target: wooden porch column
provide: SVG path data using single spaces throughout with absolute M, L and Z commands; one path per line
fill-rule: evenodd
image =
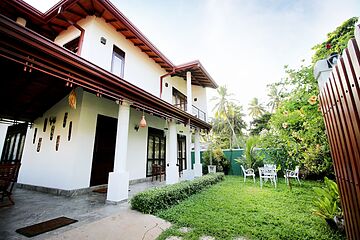
M 200 134 L 199 129 L 196 129 L 195 135 L 194 150 L 195 154 L 195 158 L 194 171 L 195 177 L 199 177 L 202 176 L 202 165 L 200 161 Z
M 123 101 L 119 106 L 117 129 L 116 143 L 114 163 L 114 171 L 109 174 L 108 188 L 107 195 L 107 201 L 113 202 L 117 202 L 128 199 L 129 179 L 129 174 L 126 170 L 127 153 L 128 145 L 129 118 L 130 116 L 130 106 L 129 102 Z
M 191 73 L 189 70 L 186 74 L 187 88 L 187 112 L 192 115 L 192 92 L 191 77 Z
M 177 165 L 177 133 L 176 124 L 175 120 L 171 120 L 169 123 L 169 128 L 166 140 L 167 149 L 166 166 L 166 184 L 173 184 L 179 182 L 179 168 Z

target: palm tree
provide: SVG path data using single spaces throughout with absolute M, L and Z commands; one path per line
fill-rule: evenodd
M 257 98 L 254 98 L 250 101 L 248 109 L 249 111 L 249 115 L 254 118 L 258 117 L 265 113 L 265 110 L 262 104 L 260 103 L 259 102 Z
M 234 128 L 230 121 L 229 112 L 231 106 L 234 106 L 234 102 L 233 104 L 234 99 L 230 99 L 228 98 L 234 94 L 228 93 L 227 87 L 224 85 L 225 86 L 220 86 L 217 90 L 218 96 L 213 97 L 210 101 L 217 101 L 213 109 L 214 112 L 216 110 L 215 114 L 215 118 L 220 119 L 225 119 L 230 128 L 232 134 L 232 138 L 235 138 L 238 148 L 240 148 L 236 135 Z M 221 127 L 220 123 L 217 127 Z
M 225 84 L 224 86 L 220 86 L 217 90 L 217 92 L 218 96 L 214 96 L 211 100 L 211 101 L 215 101 L 217 102 L 212 110 L 217 112 L 215 112 L 215 117 L 218 117 L 225 118 L 226 113 L 226 109 L 229 104 L 229 103 L 233 101 L 233 99 L 230 99 L 228 98 L 234 94 L 229 93 L 227 88 Z
M 273 111 L 277 109 L 281 101 L 281 97 L 282 93 L 280 89 L 279 91 L 278 88 L 274 85 L 270 85 L 269 88 L 268 96 L 270 99 L 270 100 L 267 105 L 269 107 L 271 107 L 271 113 L 273 113 Z

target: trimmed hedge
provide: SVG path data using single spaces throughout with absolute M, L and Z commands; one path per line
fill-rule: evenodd
M 185 181 L 181 182 L 171 185 L 167 185 L 163 187 L 153 188 L 137 194 L 130 201 L 132 209 L 135 209 L 141 212 L 151 214 L 163 209 L 166 209 L 178 203 L 192 195 L 199 192 L 205 188 L 214 184 L 215 184 L 224 179 L 224 173 L 217 173 L 215 174 L 209 174 L 195 179 L 191 181 Z

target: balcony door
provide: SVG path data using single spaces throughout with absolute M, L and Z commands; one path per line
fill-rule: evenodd
M 173 88 L 173 104 L 177 107 L 184 111 L 188 110 L 187 109 L 187 97 L 179 91 L 177 89 Z

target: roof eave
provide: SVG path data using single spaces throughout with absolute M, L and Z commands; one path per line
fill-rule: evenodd
M 219 87 L 218 86 L 216 82 L 213 79 L 209 73 L 208 73 L 199 60 L 195 60 L 195 61 L 190 62 L 179 65 L 174 67 L 174 73 L 188 69 L 190 69 L 196 67 L 200 69 L 207 78 L 209 81 L 211 87 L 215 89 Z

